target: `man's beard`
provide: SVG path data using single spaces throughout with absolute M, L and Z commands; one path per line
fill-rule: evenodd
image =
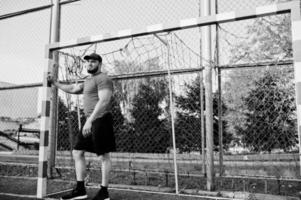
M 98 67 L 92 70 L 89 70 L 88 68 L 87 72 L 91 74 L 95 74 L 98 70 Z

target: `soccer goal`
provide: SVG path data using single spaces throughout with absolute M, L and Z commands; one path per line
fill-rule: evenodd
M 86 37 L 47 45 L 46 52 L 46 59 L 43 83 L 42 112 L 40 134 L 39 163 L 37 193 L 37 197 L 41 198 L 47 196 L 47 170 L 49 166 L 57 168 L 58 175 L 70 178 L 74 177 L 71 149 L 73 145 L 74 136 L 81 128 L 85 120 L 83 112 L 82 96 L 73 96 L 58 91 L 57 97 L 56 108 L 52 107 L 53 92 L 47 81 L 47 74 L 54 71 L 59 81 L 65 84 L 83 82 L 88 75 L 86 71 L 83 56 L 93 52 L 100 54 L 103 58 L 102 71 L 110 76 L 114 82 L 114 92 L 112 104 L 112 109 L 117 147 L 117 152 L 112 153 L 113 166 L 112 171 L 112 183 L 128 185 L 143 185 L 148 187 L 155 186 L 161 188 L 175 188 L 167 191 L 179 193 L 179 189 L 188 187 L 200 177 L 205 177 L 206 171 L 205 163 L 213 153 L 213 148 L 205 150 L 205 133 L 212 129 L 205 129 L 205 123 L 214 124 L 213 118 L 204 113 L 204 92 L 208 87 L 212 88 L 212 82 L 206 81 L 208 74 L 202 74 L 205 68 L 212 70 L 217 66 L 216 60 L 205 59 L 200 52 L 200 27 L 226 23 L 281 13 L 287 13 L 291 14 L 297 108 L 299 141 L 300 143 L 301 119 L 301 51 L 301 20 L 298 1 L 269 6 L 261 7 L 250 10 L 225 13 L 204 17 L 180 20 L 178 24 L 158 24 L 145 27 L 139 30 L 130 29 L 120 31 L 115 34 L 106 34 Z M 97 166 L 97 157 L 91 154 L 86 154 L 88 173 L 86 179 L 87 184 L 97 182 L 100 176 Z M 56 119 L 51 119 L 55 109 L 59 111 Z M 51 123 L 56 123 L 55 129 L 51 128 Z M 201 187 L 195 183 L 194 187 Z M 218 86 L 213 84 L 213 88 Z

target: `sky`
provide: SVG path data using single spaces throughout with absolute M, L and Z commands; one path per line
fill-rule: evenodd
M 183 18 L 192 17 L 198 14 L 196 0 L 151 0 L 153 1 L 143 0 L 82 0 L 82 1 L 69 4 L 62 6 L 61 15 L 61 41 L 65 41 L 81 37 L 115 32 L 116 31 L 129 28 L 142 27 L 161 22 L 163 17 L 170 22 Z M 50 9 L 7 19 L 0 20 L 0 65 L 2 73 L 0 75 L 0 81 L 18 84 L 41 82 L 44 62 L 44 46 L 49 43 L 50 17 Z M 11 1 L 5 0 L 0 0 L 3 14 L 5 9 L 9 12 L 15 11 L 19 9 L 29 8 L 38 5 L 42 3 L 37 4 L 38 1 L 30 0 L 22 1 L 23 3 L 19 5 L 16 0 Z M 169 4 L 173 4 L 172 8 Z

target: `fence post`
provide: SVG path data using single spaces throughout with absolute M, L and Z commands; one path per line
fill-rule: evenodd
M 214 55 L 215 66 L 217 67 L 217 77 L 218 97 L 218 126 L 219 146 L 219 177 L 223 176 L 224 171 L 223 162 L 223 155 L 224 157 L 223 150 L 223 123 L 222 118 L 223 120 L 222 112 L 223 114 L 222 107 L 222 97 L 221 78 L 221 70 L 219 67 L 219 40 L 218 25 L 213 25 L 216 27 L 214 28 L 213 28 L 211 33 L 213 37 L 212 38 L 211 42 L 212 46 L 215 46 L 215 48 L 212 48 L 212 55 Z M 211 10 L 211 14 L 218 14 L 218 0 L 214 0 L 216 1 L 212 1 Z
M 214 174 L 213 145 L 213 120 L 212 87 L 212 65 L 211 60 L 212 56 L 211 51 L 212 51 L 211 44 L 211 26 L 205 26 L 201 27 L 202 37 L 202 52 L 201 52 L 203 64 L 205 67 L 205 101 L 206 111 L 205 115 L 206 123 L 206 155 L 207 163 L 206 161 L 207 166 L 206 171 L 207 169 L 207 190 L 214 190 L 214 182 L 213 178 Z M 202 10 L 201 15 L 206 16 L 210 15 L 210 0 L 202 0 L 201 6 Z
M 204 109 L 204 69 L 202 65 L 202 56 L 200 56 L 200 67 L 203 68 L 199 74 L 200 94 L 200 108 L 201 132 L 201 147 L 202 165 L 202 174 L 205 178 L 206 176 L 206 166 L 205 162 L 206 158 L 206 154 L 205 147 L 206 149 L 205 140 L 205 134 Z M 199 29 L 200 33 L 200 54 L 202 51 L 202 35 L 201 28 Z M 201 7 L 201 0 L 199 0 L 199 17 L 201 17 L 201 12 L 202 14 Z
M 216 41 L 216 55 L 215 60 L 217 68 L 217 78 L 218 96 L 218 127 L 219 145 L 219 175 L 220 177 L 223 176 L 224 171 L 223 160 L 224 153 L 223 150 L 223 114 L 222 99 L 221 72 L 221 68 L 219 68 L 219 51 L 218 30 L 218 26 L 216 25 L 215 35 Z
M 52 87 L 52 99 L 51 103 L 50 122 L 50 129 L 51 129 L 49 137 L 49 152 L 48 169 L 47 169 L 49 177 L 53 177 L 53 169 L 55 166 L 56 143 L 57 137 L 57 130 L 58 108 L 58 101 L 57 94 L 58 92 L 56 87 Z M 60 0 L 54 0 L 52 10 L 51 18 L 50 43 L 58 42 L 60 37 Z M 58 66 L 54 64 L 52 69 L 50 69 L 54 78 L 57 78 L 58 74 Z M 58 52 L 53 52 L 53 61 L 58 64 Z
M 206 174 L 206 167 L 205 162 L 206 158 L 205 143 L 205 133 L 204 116 L 204 91 L 203 74 L 203 70 L 202 70 L 199 75 L 200 79 L 199 81 L 200 83 L 200 101 L 201 117 L 200 115 L 201 121 L 201 145 L 202 151 L 201 149 L 202 155 L 202 173 L 205 178 Z
M 300 4 L 301 2 L 298 2 L 299 5 L 294 9 L 292 9 L 291 17 L 292 23 L 292 36 L 293 56 L 294 65 L 295 79 L 295 90 L 296 94 L 297 114 L 297 120 L 299 145 L 299 159 L 300 165 L 299 163 L 300 174 L 301 176 L 301 50 L 300 52 L 301 44 L 301 8 Z
M 166 41 L 156 34 L 153 35 L 159 40 L 166 46 L 167 50 L 167 63 L 168 71 L 167 69 L 168 75 L 169 90 L 170 108 L 171 126 L 172 130 L 172 134 L 173 150 L 174 171 L 175 177 L 175 184 L 176 194 L 179 194 L 178 177 L 177 159 L 176 146 L 176 140 L 175 131 L 174 118 L 175 120 L 174 112 L 173 93 L 172 88 L 173 88 L 172 84 L 171 73 L 170 52 L 170 47 L 168 43 L 168 41 Z
M 21 125 L 20 123 L 19 128 L 17 132 L 17 150 L 19 150 L 20 142 L 20 131 L 22 128 L 22 123 Z
M 223 166 L 223 128 L 222 113 L 222 109 L 221 84 L 221 70 L 222 69 L 218 68 L 218 72 L 217 76 L 218 80 L 218 123 L 219 147 L 219 175 L 220 177 L 223 176 L 224 169 Z
M 174 107 L 173 100 L 172 81 L 170 69 L 170 47 L 171 46 L 167 45 L 168 57 L 168 71 L 169 87 L 170 105 L 171 120 L 172 130 L 173 151 L 174 157 L 173 155 L 174 161 L 174 166 L 175 180 L 175 184 L 176 194 L 179 194 L 178 177 L 177 159 L 176 144 L 175 128 L 174 121 Z

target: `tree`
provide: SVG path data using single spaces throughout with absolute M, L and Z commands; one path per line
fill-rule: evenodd
M 72 145 L 75 140 L 75 135 L 79 132 L 79 128 L 78 117 L 77 109 L 75 106 L 74 110 L 71 110 L 71 105 L 67 106 L 65 104 L 61 98 L 59 98 L 58 101 L 58 109 L 59 113 L 58 122 L 58 134 L 57 149 L 60 150 L 71 150 Z M 82 127 L 85 121 L 85 117 L 83 109 L 80 109 L 80 118 Z
M 166 95 L 165 86 L 161 87 L 165 79 L 122 79 L 114 81 L 114 90 L 115 102 L 113 102 L 113 115 L 116 123 L 114 124 L 117 147 L 118 151 L 127 152 L 162 152 L 166 151 L 164 142 L 160 144 L 155 140 L 151 140 L 154 138 L 161 141 L 161 134 L 165 134 L 167 128 L 163 129 L 166 119 L 157 119 L 162 116 L 163 111 L 159 104 L 164 100 L 155 98 L 161 95 Z M 160 65 L 160 58 L 156 57 L 154 58 L 149 58 L 143 62 L 129 61 L 114 61 L 114 68 L 117 74 L 124 74 L 136 72 L 158 70 L 162 68 Z M 154 110 L 152 110 L 150 107 L 154 107 Z M 147 94 L 150 90 L 152 93 Z M 156 113 L 149 114 L 154 111 Z
M 171 145 L 169 131 L 166 124 L 168 120 L 163 116 L 164 110 L 160 105 L 166 98 L 167 95 L 166 82 L 164 79 L 159 80 L 155 80 L 147 79 L 146 82 L 139 85 L 138 93 L 136 95 L 133 100 L 133 108 L 131 111 L 134 121 L 132 125 L 133 127 L 134 136 L 133 141 L 135 146 L 134 148 L 137 152 L 150 153 L 162 153 L 166 152 Z
M 235 44 L 231 50 L 231 56 L 230 63 L 246 63 L 262 61 L 287 59 L 292 57 L 292 52 L 291 33 L 290 15 L 279 15 L 264 17 L 259 18 L 255 19 L 253 23 L 247 26 L 247 31 L 248 37 L 244 40 Z
M 181 109 L 177 113 L 177 117 L 175 126 L 177 138 L 176 139 L 177 146 L 182 152 L 199 151 L 201 150 L 201 120 L 200 83 L 199 77 L 190 84 L 185 84 L 185 95 L 181 95 L 176 97 L 176 106 Z M 213 112 L 214 122 L 213 126 L 214 138 L 214 144 L 216 150 L 219 146 L 218 125 L 218 94 L 214 92 L 213 101 Z M 233 138 L 231 134 L 226 130 L 227 123 L 223 118 L 222 122 L 223 128 L 223 145 L 224 149 L 228 149 L 229 145 Z M 222 102 L 222 114 L 223 116 L 227 109 L 224 103 Z M 204 106 L 205 108 L 205 102 L 203 102 Z
M 255 86 L 243 100 L 243 101 L 247 108 L 245 115 L 246 117 L 246 122 L 243 127 L 237 127 L 238 133 L 242 135 L 242 143 L 252 151 L 257 152 L 266 151 L 270 152 L 274 149 L 280 149 L 287 151 L 297 144 L 297 136 L 295 128 L 296 126 L 296 118 L 293 113 L 295 110 L 294 88 L 292 84 L 287 84 L 290 82 L 279 77 L 278 73 L 267 71 L 262 78 L 254 82 L 254 86 Z
M 283 59 L 287 59 L 292 57 L 291 31 L 290 16 L 286 14 L 271 16 L 257 18 L 246 27 L 247 31 L 247 36 L 243 41 L 236 38 L 238 42 L 231 47 L 230 64 L 252 63 L 262 61 L 275 61 Z M 267 69 L 265 68 L 246 68 L 242 69 L 235 69 L 222 72 L 227 83 L 223 84 L 223 96 L 229 111 L 226 113 L 226 117 L 228 124 L 228 131 L 232 133 L 237 137 L 240 135 L 237 132 L 237 127 L 244 127 L 244 123 L 246 122 L 246 117 L 244 114 L 247 109 L 243 100 L 254 86 L 254 80 L 260 79 Z M 281 68 L 276 66 L 272 66 L 267 70 L 278 70 L 278 74 L 286 71 L 278 78 L 288 80 L 288 78 L 293 79 L 293 73 L 290 66 L 284 66 Z
M 133 136 L 134 136 L 131 125 L 129 124 L 125 118 L 122 113 L 121 108 L 122 94 L 121 96 L 120 90 L 115 90 L 112 100 L 112 110 L 113 120 L 114 124 L 113 124 L 117 149 L 118 152 L 134 152 L 135 150 L 133 146 Z M 119 82 L 115 82 L 114 84 L 115 88 L 119 88 L 118 86 Z

